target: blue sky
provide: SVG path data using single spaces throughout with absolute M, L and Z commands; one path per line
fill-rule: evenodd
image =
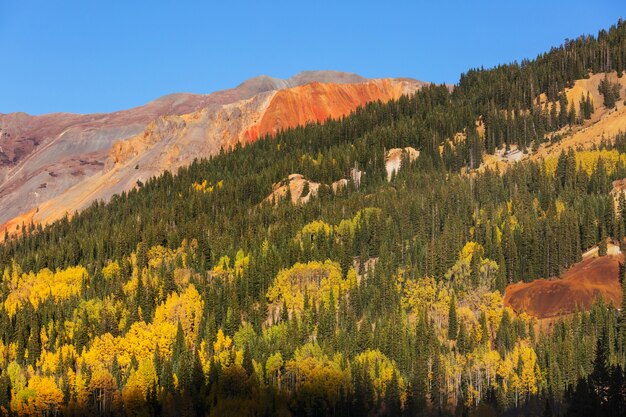
M 0 0 L 0 112 L 24 111 L 33 114 L 63 111 L 82 113 L 111 111 L 137 106 L 171 92 L 206 93 L 235 86 L 247 78 L 262 74 L 286 78 L 302 70 L 329 69 L 355 72 L 367 77 L 411 77 L 426 81 L 455 83 L 461 73 L 471 67 L 488 66 L 536 55 L 569 38 L 607 28 L 622 16 L 626 18 L 626 4 L 623 0 L 569 1 L 382 1 L 249 1 L 37 0 Z

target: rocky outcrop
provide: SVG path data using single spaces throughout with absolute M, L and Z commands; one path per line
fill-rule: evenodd
M 288 178 L 276 184 L 274 184 L 272 192 L 266 199 L 266 201 L 271 203 L 276 204 L 288 197 L 293 205 L 299 205 L 308 203 L 311 198 L 317 196 L 321 184 L 308 180 L 303 175 L 295 173 L 297 174 L 290 174 Z
M 415 161 L 419 156 L 420 152 L 412 147 L 406 147 L 404 148 L 394 148 L 387 151 L 385 159 L 385 167 L 387 175 L 387 181 L 391 181 L 393 175 L 397 173 L 401 167 L 404 158 L 410 162 Z

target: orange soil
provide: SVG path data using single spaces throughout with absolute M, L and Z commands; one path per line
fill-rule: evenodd
M 275 133 L 280 130 L 307 124 L 313 121 L 323 121 L 330 117 L 335 118 L 347 115 L 359 107 L 376 100 L 387 101 L 398 98 L 403 94 L 415 91 L 405 81 L 389 79 L 380 79 L 354 84 L 312 83 L 297 87 L 278 91 L 274 96 L 259 122 L 249 127 L 244 136 L 253 141 L 262 136 Z
M 619 264 L 624 261 L 624 255 L 620 253 L 601 257 L 591 256 L 576 264 L 564 273 L 560 279 L 542 279 L 527 283 L 518 283 L 509 285 L 506 289 L 504 299 L 505 305 L 512 308 L 515 312 L 520 313 L 524 312 L 531 316 L 542 319 L 571 313 L 581 309 L 589 309 L 595 300 L 602 296 L 607 303 L 612 301 L 615 306 L 619 306 L 621 301 L 621 286 L 619 280 Z
M 33 223 L 33 218 L 36 213 L 37 209 L 35 208 L 1 225 L 0 226 L 0 242 L 4 241 L 5 231 L 8 231 L 10 235 L 21 235 L 22 232 L 21 229 L 22 224 L 27 227 L 32 221 Z M 20 227 L 19 231 L 16 227 Z

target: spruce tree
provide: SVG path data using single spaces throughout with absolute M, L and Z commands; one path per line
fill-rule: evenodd
M 112 361 L 111 368 L 111 373 L 115 380 L 119 389 L 122 387 L 122 378 L 120 366 L 119 366 L 117 354 L 114 354 Z
M 41 353 L 41 343 L 39 323 L 38 319 L 35 315 L 35 317 L 32 321 L 28 343 L 28 363 L 34 366 Z
M 601 256 L 606 256 L 607 254 L 607 238 L 603 236 L 603 237 L 599 243 L 598 248 L 598 255 Z
M 622 365 L 626 368 L 626 268 L 623 268 L 624 272 L 621 277 L 621 301 L 618 320 L 618 331 L 619 351 L 621 355 L 621 361 Z
M 174 364 L 177 364 L 182 356 L 187 350 L 182 324 L 178 321 L 177 327 L 177 331 L 174 343 L 172 350 L 172 360 Z
M 173 375 L 172 362 L 169 360 L 165 360 L 159 376 L 159 382 L 162 389 L 167 393 L 174 393 L 175 388 Z
M 608 74 L 605 74 L 605 77 L 601 81 L 598 88 L 599 93 L 603 95 L 604 99 L 604 104 L 606 108 L 611 109 L 615 107 L 617 101 L 620 97 L 620 91 L 621 87 L 619 83 L 615 83 L 611 82 L 608 78 Z
M 590 376 L 590 383 L 596 398 L 600 405 L 600 406 L 604 406 L 608 398 L 608 391 L 610 383 L 609 366 L 609 349 L 607 333 L 604 329 L 597 338 L 596 347 L 595 358 L 593 362 L 593 370 Z
M 456 304 L 455 295 L 453 294 L 450 300 L 449 306 L 448 325 L 448 340 L 456 340 L 458 332 L 458 326 L 456 308 Z
M 0 376 L 0 408 L 5 408 L 3 409 L 9 410 L 11 401 L 12 394 L 11 387 L 11 380 L 9 376 L 4 370 Z

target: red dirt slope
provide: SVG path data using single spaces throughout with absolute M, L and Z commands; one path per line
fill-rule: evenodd
M 244 137 L 251 141 L 268 134 L 273 134 L 280 130 L 307 124 L 313 121 L 323 121 L 330 117 L 335 118 L 347 115 L 358 107 L 370 102 L 380 100 L 384 102 L 399 98 L 402 94 L 412 93 L 423 84 L 414 80 L 394 79 L 376 79 L 360 83 L 348 84 L 325 83 L 315 82 L 293 88 L 280 90 L 274 96 L 259 122 L 252 125 L 245 133 Z
M 614 305 L 619 306 L 621 301 L 621 286 L 619 280 L 619 264 L 624 261 L 624 255 L 620 253 L 601 257 L 589 257 L 571 267 L 560 279 L 542 279 L 527 283 L 518 283 L 509 285 L 506 289 L 504 299 L 505 305 L 510 307 L 518 313 L 524 312 L 534 317 L 542 319 L 575 312 L 580 309 L 588 309 L 599 296 L 603 297 L 606 302 L 612 301 Z

